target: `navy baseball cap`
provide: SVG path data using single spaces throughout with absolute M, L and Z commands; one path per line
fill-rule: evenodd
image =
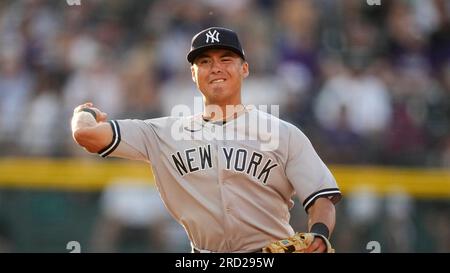
M 190 51 L 187 56 L 187 60 L 192 64 L 196 57 L 200 55 L 204 50 L 216 48 L 228 49 L 238 54 L 241 58 L 245 60 L 245 55 L 237 35 L 235 32 L 229 29 L 220 27 L 210 27 L 198 33 L 192 38 L 191 47 Z

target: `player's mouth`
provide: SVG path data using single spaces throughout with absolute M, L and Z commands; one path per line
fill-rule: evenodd
M 222 78 L 218 79 L 215 79 L 209 82 L 212 83 L 210 84 L 225 82 L 226 80 Z

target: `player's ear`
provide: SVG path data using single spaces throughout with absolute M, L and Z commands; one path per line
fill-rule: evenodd
M 194 66 L 195 65 L 191 65 L 191 76 L 194 83 L 196 83 L 196 72 Z
M 246 78 L 249 74 L 249 66 L 248 62 L 244 61 L 243 62 L 241 69 L 243 78 Z

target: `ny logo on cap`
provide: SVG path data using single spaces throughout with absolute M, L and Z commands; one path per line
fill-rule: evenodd
M 211 34 L 211 30 L 209 30 L 207 34 L 206 32 L 206 38 L 207 36 L 206 43 L 212 42 L 210 43 L 219 42 L 220 42 L 219 38 L 219 34 L 221 34 L 216 30 L 214 30 Z

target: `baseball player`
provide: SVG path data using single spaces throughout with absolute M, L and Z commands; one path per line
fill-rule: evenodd
M 193 252 L 260 252 L 269 243 L 293 236 L 295 232 L 289 223 L 293 195 L 297 194 L 308 215 L 308 232 L 316 236 L 304 252 L 326 252 L 329 238 L 335 226 L 335 203 L 341 199 L 341 193 L 330 171 L 318 156 L 307 137 L 293 125 L 241 102 L 241 84 L 249 74 L 249 66 L 237 35 L 233 30 L 213 26 L 194 35 L 187 59 L 191 65 L 192 79 L 203 96 L 204 108 L 202 113 L 180 117 L 167 117 L 144 120 L 107 120 L 107 115 L 90 103 L 83 104 L 75 108 L 72 123 L 73 136 L 76 142 L 88 151 L 106 157 L 112 156 L 145 161 L 151 164 L 160 196 L 171 215 L 184 227 L 191 242 Z M 254 121 L 268 121 L 277 126 L 277 134 L 252 128 Z M 270 138 L 275 145 L 261 145 Z

